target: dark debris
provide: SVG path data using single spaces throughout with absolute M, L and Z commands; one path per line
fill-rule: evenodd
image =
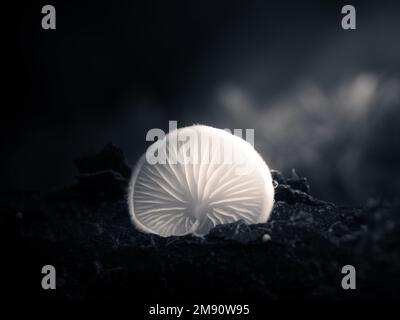
M 218 226 L 203 238 L 192 236 L 162 238 L 137 231 L 131 223 L 124 194 L 128 172 L 122 157 L 109 154 L 114 147 L 106 147 L 106 156 L 100 155 L 102 165 L 96 163 L 96 157 L 77 162 L 81 172 L 74 190 L 80 197 L 71 197 L 71 188 L 52 194 L 30 193 L 14 193 L 0 196 L 1 219 L 10 235 L 9 241 L 14 243 L 10 259 L 18 276 L 24 287 L 12 285 L 8 291 L 17 296 L 44 298 L 117 298 L 158 299 L 162 300 L 208 298 L 284 299 L 288 298 L 307 299 L 321 299 L 398 298 L 400 290 L 400 216 L 397 208 L 377 205 L 364 208 L 339 207 L 311 197 L 308 181 L 294 174 L 288 179 L 276 170 L 272 172 L 276 185 L 276 200 L 271 217 L 267 223 L 248 225 L 241 221 L 231 224 Z M 58 288 L 52 295 L 40 289 L 40 268 L 45 264 L 53 264 L 57 268 Z M 357 271 L 357 290 L 343 290 L 340 285 L 342 277 L 341 269 L 344 264 L 353 264 Z M 107 197 L 115 191 L 114 197 Z

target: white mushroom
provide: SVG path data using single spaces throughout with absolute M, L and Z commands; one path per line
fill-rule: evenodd
M 216 225 L 242 220 L 249 224 L 266 222 L 273 208 L 274 190 L 270 170 L 262 158 L 248 142 L 223 130 L 201 125 L 197 125 L 172 131 L 162 139 L 152 144 L 136 165 L 131 179 L 128 199 L 131 218 L 136 227 L 145 232 L 166 236 L 178 236 L 192 233 L 196 235 L 205 235 Z M 154 164 L 154 157 L 158 160 Z

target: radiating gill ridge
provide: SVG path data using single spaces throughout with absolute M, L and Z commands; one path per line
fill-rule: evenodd
M 191 233 L 198 235 L 206 235 L 213 226 L 242 220 L 249 224 L 265 222 L 268 218 L 273 207 L 274 191 L 271 175 L 268 167 L 262 158 L 248 142 L 223 130 L 201 125 L 196 125 L 173 131 L 160 140 L 151 145 L 135 167 L 131 180 L 129 194 L 129 206 L 131 218 L 136 227 L 145 232 L 157 234 L 162 236 L 183 235 Z

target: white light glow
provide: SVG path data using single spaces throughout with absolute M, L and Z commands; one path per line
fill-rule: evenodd
M 168 155 L 175 154 L 181 159 L 192 158 L 188 155 L 194 155 L 195 161 L 171 161 L 172 157 L 165 157 L 166 161 L 162 163 L 150 164 L 144 154 L 134 169 L 130 185 L 129 196 L 129 207 L 132 220 L 136 227 L 145 232 L 157 234 L 162 236 L 183 235 L 192 233 L 196 235 L 205 235 L 216 225 L 234 222 L 241 219 L 250 224 L 266 222 L 271 212 L 273 206 L 274 192 L 270 170 L 262 158 L 248 142 L 223 130 L 200 125 L 182 128 L 170 133 L 163 139 L 150 146 L 148 150 L 154 150 L 155 146 L 164 146 Z M 176 135 L 181 136 L 197 137 L 188 143 L 182 142 L 176 144 L 169 142 L 177 140 Z

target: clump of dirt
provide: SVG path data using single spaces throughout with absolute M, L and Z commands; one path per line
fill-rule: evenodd
M 400 291 L 400 250 L 400 219 L 397 207 L 375 202 L 363 207 L 343 207 L 311 197 L 309 181 L 293 172 L 291 177 L 287 178 L 277 171 L 272 172 L 276 187 L 275 205 L 268 223 L 248 225 L 242 221 L 216 227 L 204 238 L 191 236 L 165 238 L 136 231 L 130 220 L 125 195 L 130 169 L 121 150 L 111 145 L 96 156 L 77 161 L 79 173 L 76 185 L 48 194 L 29 192 L 15 192 L 1 195 L 0 202 L 2 224 L 6 226 L 7 236 L 12 245 L 7 251 L 15 273 L 7 290 L 18 297 L 86 299 L 91 298 L 125 298 L 170 300 L 203 298 L 240 299 L 323 299 L 398 298 Z M 46 264 L 55 265 L 57 272 L 57 290 L 49 292 L 40 289 L 41 267 Z M 357 271 L 357 290 L 345 290 L 341 287 L 342 267 L 351 264 Z

